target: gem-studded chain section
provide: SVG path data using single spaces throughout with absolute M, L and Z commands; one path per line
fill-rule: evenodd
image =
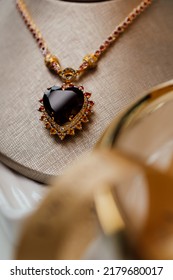
M 120 23 L 107 38 L 95 52 L 91 54 L 85 56 L 82 63 L 77 70 L 71 68 L 67 68 L 63 69 L 62 68 L 58 59 L 55 55 L 52 55 L 48 48 L 46 43 L 40 31 L 37 27 L 32 18 L 23 0 L 16 0 L 17 7 L 20 12 L 25 23 L 28 28 L 33 35 L 37 43 L 39 48 L 45 59 L 45 63 L 48 68 L 56 73 L 67 83 L 75 80 L 81 76 L 88 69 L 96 67 L 98 61 L 102 54 L 107 51 L 110 46 L 116 41 L 121 34 L 125 32 L 125 31 L 140 14 L 151 4 L 153 0 L 144 0 L 135 8 L 132 11 L 125 19 L 125 20 Z

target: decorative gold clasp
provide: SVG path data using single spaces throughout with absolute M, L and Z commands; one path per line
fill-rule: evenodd
M 94 54 L 90 54 L 86 55 L 83 59 L 83 62 L 87 62 L 88 66 L 88 68 L 95 68 L 97 65 L 98 57 Z
M 58 69 L 59 69 L 61 68 L 60 63 L 57 57 L 48 53 L 45 58 L 45 63 L 47 67 L 51 70 L 55 70 L 55 64 Z

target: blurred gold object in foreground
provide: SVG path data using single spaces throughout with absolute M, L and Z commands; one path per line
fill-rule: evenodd
M 169 160 L 164 168 L 148 160 L 147 155 L 141 154 L 149 148 L 150 153 L 156 147 L 151 144 L 145 130 L 143 130 L 146 141 L 142 141 L 144 137 L 132 147 L 122 145 L 123 133 L 130 136 L 127 141 L 135 140 L 130 133 L 135 131 L 134 136 L 138 135 L 135 130 L 141 124 L 146 128 L 145 120 L 149 117 L 149 123 L 154 127 L 148 129 L 147 133 L 158 133 L 157 137 L 153 141 L 157 142 L 156 148 L 170 140 L 172 134 L 170 117 L 173 113 L 171 109 L 173 98 L 173 81 L 172 81 L 154 89 L 119 118 L 114 121 L 104 134 L 92 153 L 82 158 L 79 162 L 72 166 L 60 177 L 53 183 L 54 187 L 50 189 L 49 193 L 36 210 L 27 220 L 23 230 L 16 254 L 16 259 L 78 259 L 82 258 L 89 245 L 103 232 L 108 235 L 114 236 L 116 232 L 123 229 L 128 243 L 135 258 L 150 259 L 173 259 L 173 205 L 172 201 L 173 193 L 173 152 L 169 152 Z M 161 127 L 150 122 L 157 120 L 159 110 L 163 110 L 162 119 L 166 123 Z M 159 132 L 163 132 L 159 139 Z M 138 150 L 137 143 L 141 149 Z

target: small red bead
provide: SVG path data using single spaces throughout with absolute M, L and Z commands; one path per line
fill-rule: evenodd
M 82 64 L 81 66 L 80 64 L 79 69 L 79 70 L 83 70 L 84 69 Z
M 86 61 L 82 63 L 79 68 L 82 70 L 86 69 L 87 67 L 88 69 L 88 65 L 89 65 L 87 61 Z
M 109 42 L 113 41 L 113 37 L 111 36 L 109 36 L 108 39 Z
M 45 116 L 41 116 L 40 120 L 43 121 L 47 118 Z
M 109 46 L 110 43 L 107 39 L 104 43 L 104 46 L 107 46 L 105 47 Z
M 41 107 L 37 110 L 41 112 L 45 110 L 44 107 L 45 106 L 39 106 Z
M 101 51 L 104 51 L 105 50 L 105 46 L 103 45 L 101 45 L 100 48 Z
M 42 47 L 43 46 L 43 42 L 41 42 L 43 41 L 39 42 L 39 47 Z
M 116 31 L 115 30 L 113 34 L 115 35 L 113 36 L 118 36 L 120 34 Z
M 98 49 L 95 53 L 95 54 L 97 57 L 101 55 L 100 49 L 99 51 Z
M 118 30 L 119 33 L 122 33 L 123 31 L 123 27 L 121 26 L 119 26 L 117 30 Z
M 85 87 L 81 86 L 78 88 L 82 91 L 85 89 L 83 88 Z
M 91 96 L 91 93 L 87 92 L 85 92 L 85 96 L 88 98 L 92 97 Z
M 86 110 L 85 114 L 88 116 L 91 115 L 92 111 L 91 113 L 91 110 L 87 109 L 89 110 Z
M 93 101 L 89 101 L 89 105 L 93 106 L 94 104 L 94 102 Z

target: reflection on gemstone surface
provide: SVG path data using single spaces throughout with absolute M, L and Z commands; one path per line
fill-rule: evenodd
M 62 89 L 62 88 L 57 86 L 53 86 L 46 92 L 45 93 L 43 97 L 43 103 L 46 111 L 50 116 L 54 117 L 55 121 L 60 125 L 62 125 L 67 122 L 68 122 L 70 117 L 76 115 L 82 108 L 84 102 L 84 98 L 83 93 L 80 89 L 74 86 L 69 87 L 63 90 Z

